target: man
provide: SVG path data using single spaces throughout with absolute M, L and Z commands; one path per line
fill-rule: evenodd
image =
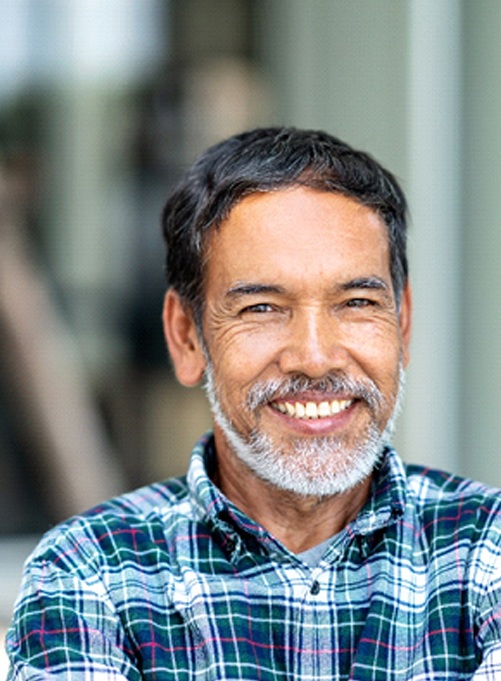
M 192 167 L 168 200 L 163 216 L 169 286 L 164 307 L 165 334 L 178 379 L 189 387 L 204 379 L 214 416 L 214 432 L 203 437 L 194 449 L 187 477 L 137 490 L 72 520 L 50 532 L 30 559 L 7 642 L 13 679 L 279 679 L 436 680 L 501 678 L 501 529 L 498 494 L 479 484 L 403 464 L 389 445 L 409 352 L 411 304 L 405 245 L 405 199 L 395 179 L 370 157 L 321 132 L 274 128 L 245 132 L 209 149 Z

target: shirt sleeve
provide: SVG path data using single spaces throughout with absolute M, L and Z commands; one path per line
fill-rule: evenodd
M 482 507 L 482 512 L 488 512 L 487 518 L 482 519 L 483 533 L 480 541 L 476 543 L 468 575 L 471 583 L 470 589 L 474 596 L 472 602 L 473 609 L 476 614 L 475 625 L 478 629 L 476 637 L 481 663 L 472 678 L 475 681 L 489 681 L 501 678 L 501 512 L 498 501 L 494 508 Z
M 16 604 L 13 620 L 6 638 L 6 646 L 10 661 L 9 681 L 74 678 L 89 680 L 105 679 L 134 681 L 141 678 L 119 616 L 110 600 L 99 574 L 90 572 L 84 576 L 64 569 L 49 561 L 34 559 L 26 568 L 21 591 Z

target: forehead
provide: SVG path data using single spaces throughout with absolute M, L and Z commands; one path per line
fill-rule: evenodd
M 295 187 L 264 193 L 254 193 L 239 202 L 211 235 L 207 245 L 206 275 L 238 277 L 240 273 L 271 276 L 279 276 L 281 272 L 307 276 L 311 276 L 324 272 L 343 274 L 344 269 L 349 276 L 373 274 L 389 277 L 389 248 L 387 227 L 376 211 L 344 195 L 303 187 Z

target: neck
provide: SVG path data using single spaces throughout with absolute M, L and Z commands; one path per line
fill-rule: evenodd
M 218 457 L 218 470 L 214 481 L 225 495 L 239 508 L 276 538 L 292 552 L 299 553 L 319 544 L 341 531 L 350 521 L 354 519 L 369 497 L 371 478 L 367 478 L 363 482 L 346 492 L 327 497 L 302 496 L 291 492 L 281 490 L 257 477 L 235 454 L 230 457 Z

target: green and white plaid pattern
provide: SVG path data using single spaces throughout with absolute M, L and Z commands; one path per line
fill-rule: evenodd
M 11 663 L 10 679 L 89 679 L 253 681 L 336 680 L 380 681 L 501 680 L 501 495 L 481 485 L 435 471 L 405 465 L 389 448 L 374 479 L 371 498 L 357 518 L 334 538 L 317 567 L 309 567 L 223 497 L 207 475 L 214 463 L 213 438 L 208 434 L 194 448 L 188 477 L 152 485 L 113 500 L 48 532 L 28 563 L 7 642 Z

